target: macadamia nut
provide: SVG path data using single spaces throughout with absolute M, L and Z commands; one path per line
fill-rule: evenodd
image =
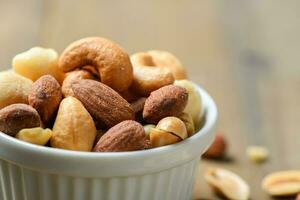
M 38 79 L 40 77 L 48 74 L 53 76 L 54 77 L 61 83 L 64 77 L 64 73 L 58 68 L 58 55 L 56 51 L 52 49 L 48 49 L 40 47 L 34 47 L 26 51 L 15 56 L 12 61 L 12 65 L 15 72 L 28 78 L 34 81 Z

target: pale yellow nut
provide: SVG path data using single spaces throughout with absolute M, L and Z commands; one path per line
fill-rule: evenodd
M 28 95 L 29 91 L 32 86 L 33 82 L 31 80 L 17 74 L 12 71 L 3 71 L 5 72 L 0 72 L 0 109 L 5 107 L 11 104 L 19 103 L 23 103 L 28 104 Z
M 155 128 L 150 128 L 150 138 L 151 146 L 154 147 L 158 147 L 173 144 L 178 142 L 181 141 L 181 138 L 177 136 L 172 134 L 173 133 L 168 132 Z
M 300 171 L 299 169 L 297 170 L 278 171 L 270 174 L 265 177 L 262 182 L 262 189 L 268 193 L 269 195 L 276 196 L 288 196 L 295 195 L 299 193 L 300 193 Z
M 184 113 L 182 113 L 177 117 L 183 121 L 186 127 L 186 128 L 188 135 L 188 136 L 192 136 L 195 132 L 195 129 L 193 120 L 190 114 Z
M 177 136 L 182 139 L 182 140 L 187 138 L 188 136 L 187 132 L 186 127 L 183 121 L 176 117 L 168 117 L 161 119 L 158 123 L 155 129 L 159 129 L 163 131 L 168 132 L 172 134 Z
M 52 131 L 49 129 L 45 129 L 38 127 L 34 128 L 23 129 L 18 132 L 16 136 L 17 139 L 21 140 L 34 144 L 40 145 L 44 145 L 48 142 L 52 135 Z
M 52 49 L 50 49 L 39 47 L 34 47 L 30 49 L 15 56 L 12 61 L 12 65 L 15 72 L 28 78 L 34 81 L 38 79 L 40 77 L 48 74 L 54 76 L 61 84 L 64 77 L 64 73 L 58 68 L 58 55 L 56 51 Z
M 246 151 L 248 157 L 254 162 L 264 162 L 268 157 L 269 153 L 268 149 L 264 148 L 266 147 L 258 146 L 249 146 Z
M 68 97 L 63 99 L 59 107 L 58 113 L 53 127 L 53 135 L 51 139 L 51 146 L 53 147 L 72 150 L 83 151 L 91 151 L 93 146 L 96 135 L 96 128 L 92 117 L 84 107 L 80 101 L 73 97 Z
M 185 88 L 188 92 L 189 95 L 188 102 L 184 110 L 184 112 L 189 114 L 192 116 L 196 130 L 200 127 L 200 124 L 204 114 L 204 108 L 203 110 L 202 100 L 201 96 L 196 87 L 194 83 L 188 80 L 177 80 L 174 82 L 174 86 L 175 85 Z
M 220 168 L 209 168 L 206 172 L 204 177 L 206 181 L 215 191 L 220 193 L 226 197 L 227 199 L 234 200 L 245 200 L 249 199 L 250 194 L 250 190 L 248 184 L 239 176 L 231 171 Z
M 155 128 L 155 125 L 151 124 L 148 124 L 143 126 L 144 128 L 145 133 L 147 137 L 150 137 L 150 132 L 151 128 Z

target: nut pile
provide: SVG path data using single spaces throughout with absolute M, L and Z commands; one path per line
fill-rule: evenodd
M 191 136 L 200 128 L 203 115 L 203 109 L 200 95 L 192 82 L 185 79 L 187 78 L 185 69 L 177 58 L 168 52 L 156 50 L 136 53 L 130 57 L 119 45 L 107 39 L 99 37 L 91 37 L 81 39 L 72 43 L 59 55 L 55 50 L 36 47 L 15 56 L 12 61 L 13 71 L 0 72 L 0 131 L 18 139 L 35 144 L 70 150 L 102 152 L 116 152 L 142 150 L 177 143 Z

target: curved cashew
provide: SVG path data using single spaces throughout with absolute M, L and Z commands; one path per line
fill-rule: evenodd
M 156 90 L 162 87 L 173 83 L 174 82 L 174 78 L 172 74 L 169 69 L 163 68 L 145 66 L 141 67 L 137 66 L 134 66 L 134 76 L 133 81 L 131 87 L 132 91 L 133 91 L 143 96 L 148 96 L 151 92 Z
M 91 65 L 97 68 L 99 72 L 100 76 L 101 82 L 120 92 L 126 90 L 131 84 L 133 75 L 132 71 L 132 66 L 128 55 L 120 46 L 113 42 L 107 39 L 99 37 L 89 37 L 78 40 L 72 43 L 66 48 L 62 54 L 59 59 L 59 67 L 65 72 L 73 71 L 75 69 L 87 65 Z
M 172 54 L 170 52 L 158 50 L 152 50 L 150 51 L 137 53 L 131 56 L 131 61 L 134 66 L 152 66 L 169 69 L 173 75 L 174 76 L 175 80 L 186 79 L 187 77 L 185 69 L 177 58 Z

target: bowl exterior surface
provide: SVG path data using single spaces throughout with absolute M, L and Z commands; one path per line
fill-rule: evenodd
M 16 140 L 0 132 L 0 200 L 6 200 L 115 200 L 186 200 L 191 199 L 195 178 L 195 174 L 197 170 L 201 154 L 205 151 L 212 141 L 214 137 L 215 127 L 217 116 L 217 110 L 215 104 L 211 98 L 204 90 L 199 87 L 205 109 L 205 123 L 202 129 L 195 135 L 177 144 L 149 150 L 145 151 L 136 152 L 99 154 L 95 153 L 74 152 L 38 146 Z

